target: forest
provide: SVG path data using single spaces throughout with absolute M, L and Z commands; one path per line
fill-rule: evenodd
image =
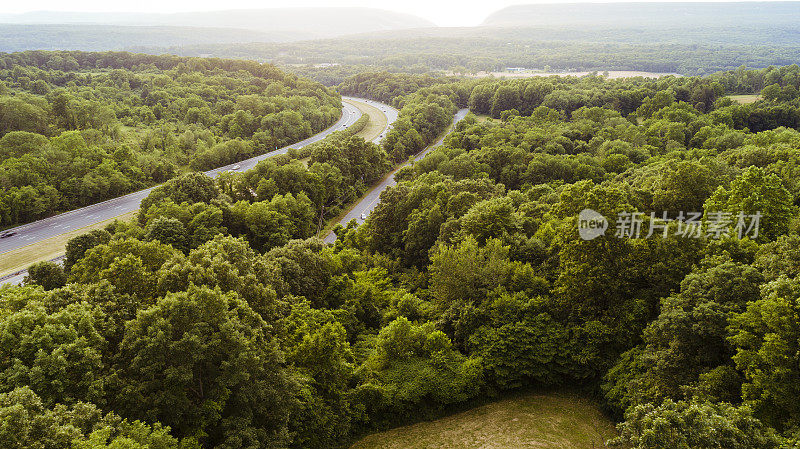
M 330 126 L 340 117 L 341 101 L 336 93 L 316 83 L 284 73 L 274 67 L 253 62 L 111 53 L 55 52 L 29 52 L 0 55 L 0 227 L 11 227 L 161 183 L 184 172 L 211 169 L 276 149 L 304 139 Z
M 676 25 L 667 29 L 658 27 L 584 24 L 573 26 L 523 26 L 452 28 L 409 30 L 296 42 L 276 43 L 243 43 L 194 45 L 142 48 L 136 50 L 151 52 L 168 52 L 188 56 L 213 55 L 223 57 L 253 59 L 277 64 L 286 70 L 308 75 L 321 82 L 331 79 L 331 72 L 350 70 L 349 76 L 363 71 L 362 65 L 372 69 L 414 73 L 429 71 L 452 71 L 466 73 L 502 71 L 509 66 L 560 72 L 618 70 L 703 75 L 732 70 L 742 65 L 757 68 L 795 64 L 800 57 L 800 45 L 795 28 L 790 25 L 763 25 L 750 24 L 732 27 L 716 23 L 715 18 L 708 18 L 708 24 L 702 26 Z M 339 64 L 338 70 L 315 70 L 313 64 Z
M 380 146 L 343 132 L 304 151 L 264 160 L 252 171 L 210 178 L 200 172 L 177 173 L 145 199 L 134 222 L 118 222 L 69 240 L 64 265 L 46 262 L 32 266 L 24 286 L 0 288 L 0 439 L 9 447 L 72 448 L 342 448 L 362 434 L 435 416 L 455 407 L 525 389 L 578 388 L 597 400 L 618 423 L 619 436 L 611 446 L 639 449 L 719 448 L 794 449 L 800 447 L 800 214 L 800 66 L 785 66 L 754 70 L 739 69 L 703 77 L 608 79 L 598 76 L 512 80 L 444 79 L 380 72 L 359 74 L 342 82 L 340 92 L 387 101 L 401 109 L 400 117 Z M 324 222 L 400 162 L 429 145 L 450 125 L 454 111 L 466 107 L 472 111 L 433 152 L 396 173 L 397 185 L 388 189 L 363 225 L 336 226 L 337 243 L 328 246 L 317 238 Z M 580 238 L 578 217 L 585 208 L 609 218 L 609 231 L 590 240 Z M 632 212 L 643 213 L 642 230 L 661 226 L 655 235 L 626 236 L 618 216 Z M 760 216 L 759 233 L 738 233 L 735 219 L 720 224 L 716 217 Z M 731 100 L 730 94 L 759 94 L 761 99 L 749 105 Z M 332 92 L 319 87 L 319 108 L 333 107 Z M 698 213 L 694 232 L 677 217 Z

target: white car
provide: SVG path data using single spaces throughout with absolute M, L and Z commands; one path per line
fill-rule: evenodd
M 363 220 L 366 220 L 367 216 L 367 214 L 366 213 L 362 213 L 360 217 L 362 221 Z
M 242 167 L 238 164 L 236 165 L 235 165 L 230 169 L 233 170 L 238 170 Z

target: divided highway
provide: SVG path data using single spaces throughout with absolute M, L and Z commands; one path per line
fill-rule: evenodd
M 140 203 L 154 187 L 71 211 L 7 230 L 16 234 L 0 240 L 0 258 L 6 252 L 25 247 L 56 236 L 122 215 L 126 213 L 138 210 Z M 343 130 L 352 125 L 362 116 L 361 111 L 352 104 L 343 101 L 343 115 L 335 124 L 323 131 L 305 140 L 256 157 L 210 170 L 204 173 L 214 178 L 223 172 L 231 170 L 238 165 L 237 171 L 245 171 L 253 168 L 258 162 L 277 155 L 286 153 L 292 148 L 300 148 L 319 141 L 336 131 Z M 349 97 L 342 97 L 348 100 L 367 103 L 381 110 L 387 116 L 387 127 L 375 141 L 379 142 L 385 135 L 390 125 L 397 119 L 398 111 L 387 105 L 369 100 Z M 26 273 L 21 272 L 0 278 L 0 283 L 20 283 Z
M 396 185 L 394 177 L 395 173 L 402 167 L 399 167 L 388 175 L 384 179 L 379 185 L 367 193 L 340 222 L 343 226 L 352 220 L 356 220 L 359 224 L 364 222 L 363 217 L 367 217 L 377 205 L 380 201 L 380 194 L 389 187 Z M 423 158 L 428 152 L 442 144 L 445 138 L 453 129 L 455 124 L 464 118 L 470 110 L 461 108 L 455 115 L 453 119 L 453 125 L 441 138 L 421 152 L 414 156 L 413 161 L 417 161 Z M 335 233 L 331 232 L 323 238 L 326 243 L 333 243 L 336 239 Z
M 51 217 L 8 230 L 17 233 L 13 236 L 0 240 L 0 258 L 3 253 L 39 242 L 66 232 L 84 227 L 113 218 L 138 209 L 141 202 L 154 187 L 140 191 Z M 292 148 L 300 148 L 323 139 L 333 132 L 345 129 L 355 123 L 362 115 L 361 111 L 351 104 L 343 101 L 343 115 L 337 123 L 325 130 L 301 142 L 243 161 L 231 164 L 204 172 L 211 177 L 215 177 L 224 172 L 232 170 L 238 165 L 237 171 L 246 171 L 253 168 L 259 162 L 270 157 L 286 153 Z M 362 217 L 368 216 L 380 201 L 380 194 L 389 187 L 396 185 L 394 175 L 400 168 L 392 172 L 377 186 L 367 193 L 340 222 L 343 226 L 354 219 L 359 223 L 364 223 Z M 399 111 L 387 105 L 375 101 L 349 97 L 342 97 L 346 100 L 365 103 L 378 109 L 387 117 L 387 126 L 373 142 L 380 143 L 399 115 Z M 0 284 L 20 284 L 27 272 L 22 271 L 0 278 Z M 446 136 L 453 130 L 452 126 L 445 135 L 421 152 L 414 156 L 413 161 L 421 160 L 428 152 L 442 144 Z M 453 126 L 467 115 L 469 109 L 460 109 L 453 118 Z M 333 243 L 337 236 L 332 232 L 323 239 L 328 243 Z
M 382 141 L 388 131 L 392 126 L 393 123 L 398 119 L 399 111 L 385 104 L 376 101 L 352 97 L 342 96 L 343 100 L 347 100 L 361 102 L 379 109 L 387 119 L 387 124 L 385 129 L 380 134 L 380 135 L 373 139 L 372 142 L 378 144 Z

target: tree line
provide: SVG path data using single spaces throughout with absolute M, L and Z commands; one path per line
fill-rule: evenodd
M 760 25 L 740 26 L 725 26 L 711 23 L 701 28 L 682 25 L 668 29 L 616 23 L 612 26 L 587 25 L 566 27 L 554 25 L 537 27 L 477 27 L 469 29 L 394 32 L 383 36 L 351 37 L 293 42 L 267 43 L 189 45 L 147 49 L 151 51 L 197 56 L 207 54 L 269 61 L 287 67 L 312 64 L 341 64 L 331 68 L 318 69 L 299 68 L 303 73 L 322 81 L 337 77 L 348 68 L 359 71 L 365 66 L 380 70 L 420 73 L 424 71 L 446 71 L 464 74 L 501 71 L 513 67 L 563 72 L 606 70 L 641 71 L 687 75 L 707 75 L 743 66 L 759 68 L 794 64 L 800 57 L 800 46 L 791 26 Z
M 337 94 L 321 85 L 283 73 L 272 66 L 252 62 L 111 53 L 53 52 L 27 52 L 0 55 L 0 187 L 0 227 L 12 226 L 151 186 L 190 170 L 205 170 L 241 160 L 302 140 L 334 123 L 340 115 L 341 102 Z

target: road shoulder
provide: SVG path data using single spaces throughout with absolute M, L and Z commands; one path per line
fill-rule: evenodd
M 26 246 L 3 253 L 0 259 L 0 277 L 4 277 L 11 274 L 26 270 L 31 265 L 39 262 L 53 260 L 65 254 L 65 247 L 68 240 L 79 235 L 95 229 L 101 229 L 116 220 L 125 221 L 132 219 L 138 212 L 134 211 L 77 229 L 72 230 L 44 240 L 30 244 Z

